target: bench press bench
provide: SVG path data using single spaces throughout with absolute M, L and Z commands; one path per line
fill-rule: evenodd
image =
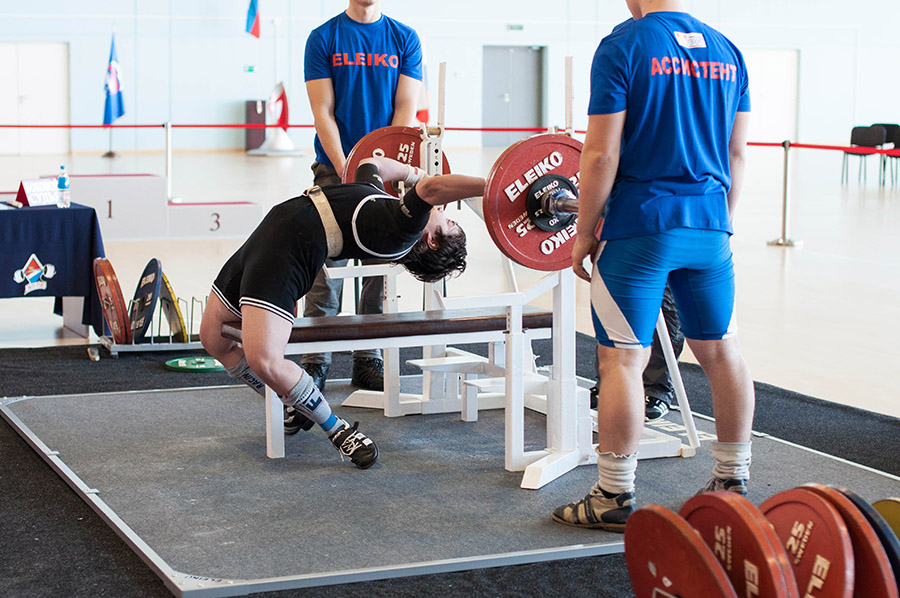
M 497 307 L 456 309 L 360 315 L 347 315 L 296 319 L 285 352 L 286 356 L 314 352 L 329 352 L 376 348 L 385 349 L 385 389 L 382 403 L 387 417 L 410 413 L 434 413 L 448 410 L 419 408 L 415 410 L 406 409 L 399 391 L 399 364 L 388 350 L 408 347 L 487 342 L 492 343 L 505 342 L 509 330 L 519 330 L 524 341 L 551 336 L 553 313 L 525 306 L 514 308 Z M 266 418 L 267 456 L 271 458 L 284 458 L 283 404 L 276 394 L 266 387 Z M 241 321 L 224 323 L 222 331 L 224 337 L 241 342 Z M 464 411 L 473 407 L 466 404 L 466 392 L 456 407 Z M 530 342 L 514 343 L 521 347 L 530 349 Z M 526 360 L 524 355 L 515 360 L 521 363 Z M 521 323 L 515 320 L 520 315 Z

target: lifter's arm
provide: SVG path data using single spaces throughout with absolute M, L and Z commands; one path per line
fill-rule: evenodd
M 449 174 L 433 177 L 426 175 L 420 170 L 392 159 L 381 157 L 370 157 L 361 160 L 360 164 L 369 163 L 375 166 L 386 185 L 398 181 L 405 181 L 416 185 L 416 194 L 424 201 L 433 206 L 444 205 L 457 201 L 482 196 L 485 188 L 485 178 L 454 174 Z

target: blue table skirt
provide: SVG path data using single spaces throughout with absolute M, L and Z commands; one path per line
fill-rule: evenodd
M 56 296 L 54 312 L 61 315 L 62 296 L 80 296 L 85 298 L 81 323 L 92 326 L 97 336 L 102 336 L 106 330 L 93 272 L 93 260 L 97 257 L 106 257 L 97 216 L 93 208 L 73 203 L 69 209 L 62 209 L 51 205 L 0 210 L 0 269 L 0 298 Z

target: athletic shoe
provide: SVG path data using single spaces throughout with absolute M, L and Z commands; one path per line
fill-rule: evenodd
M 330 438 L 331 441 L 341 454 L 341 458 L 348 457 L 352 463 L 361 469 L 366 469 L 372 466 L 378 458 L 378 451 L 376 446 L 373 441 L 363 434 L 358 431 L 358 422 L 355 422 L 352 427 L 348 425 L 335 433 Z
M 351 384 L 355 386 L 363 389 L 375 391 L 384 391 L 383 360 L 379 358 L 360 358 L 353 360 Z
M 314 422 L 298 411 L 290 407 L 284 406 L 284 431 L 286 435 L 293 435 L 301 430 L 308 431 L 314 426 Z
M 748 491 L 748 480 L 743 478 L 735 479 L 721 479 L 715 476 L 696 494 L 703 494 L 712 492 L 723 491 L 733 492 L 742 496 L 747 497 Z
M 312 377 L 314 383 L 321 393 L 322 391 L 323 393 L 328 373 L 331 364 L 314 363 L 300 363 L 301 367 Z
M 552 513 L 552 519 L 556 522 L 573 527 L 599 529 L 616 532 L 624 532 L 627 519 L 635 510 L 635 492 L 629 492 L 617 494 L 608 493 L 596 484 L 584 498 L 572 503 L 558 507 Z
M 669 411 L 669 405 L 662 399 L 655 397 L 645 396 L 645 421 L 653 421 L 664 417 Z

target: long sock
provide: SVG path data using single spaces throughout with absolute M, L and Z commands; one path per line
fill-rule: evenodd
M 599 487 L 610 494 L 617 494 L 635 491 L 635 478 L 637 463 L 637 454 L 627 455 L 617 455 L 612 452 L 598 452 Z
M 321 429 L 330 437 L 334 435 L 337 431 L 341 430 L 345 427 L 349 427 L 349 424 L 341 418 L 337 418 L 333 413 L 326 422 L 319 424 Z
M 312 378 L 306 371 L 301 369 L 301 378 L 286 397 L 280 397 L 283 403 L 295 409 L 317 424 L 330 436 L 336 431 L 347 424 L 344 420 L 335 416 L 326 400 L 314 383 Z
M 230 368 L 226 368 L 225 371 L 229 376 L 238 380 L 246 385 L 265 398 L 265 385 L 253 371 L 249 366 L 245 357 L 242 357 L 240 363 Z
M 751 442 L 739 443 L 732 443 L 713 441 L 711 444 L 713 457 L 715 461 L 714 474 L 718 479 L 749 479 L 749 469 L 751 461 Z

